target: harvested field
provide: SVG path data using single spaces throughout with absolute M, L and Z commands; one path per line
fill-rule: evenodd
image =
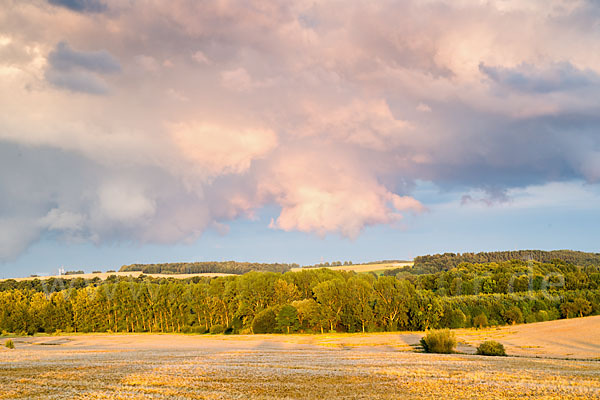
M 32 277 L 16 278 L 9 278 L 18 281 L 23 281 L 37 279 L 42 280 L 52 278 L 71 279 L 80 278 L 88 280 L 90 279 L 97 278 L 104 280 L 113 275 L 121 277 L 137 277 L 143 274 L 141 271 L 130 271 L 126 272 L 96 273 L 76 274 Z M 219 273 L 199 273 L 195 274 L 144 274 L 144 275 L 156 278 L 166 278 L 185 279 L 199 276 L 202 277 L 212 277 L 233 275 L 235 274 Z M 5 280 L 7 279 L 0 279 L 1 280 Z
M 386 263 L 368 264 L 364 264 L 344 265 L 340 266 L 324 267 L 329 269 L 341 271 L 368 272 L 381 271 L 385 270 L 390 269 L 400 268 L 406 266 L 412 266 L 414 262 L 402 262 L 400 263 Z M 292 271 L 299 271 L 304 268 L 293 268 Z
M 0 354 L 0 399 L 273 399 L 277 398 L 296 399 L 344 398 L 349 399 L 427 398 L 464 399 L 486 398 L 491 399 L 525 398 L 532 399 L 579 399 L 600 398 L 600 363 L 587 356 L 597 354 L 598 338 L 584 335 L 573 342 L 588 349 L 578 354 L 587 360 L 522 357 L 487 357 L 464 354 L 436 355 L 415 352 L 415 345 L 423 333 L 408 333 L 307 335 L 272 335 L 206 336 L 131 334 L 58 336 L 14 338 L 16 350 L 1 348 Z M 550 345 L 545 351 L 545 357 L 560 356 L 570 344 L 559 336 L 572 334 L 578 324 L 588 330 L 600 324 L 600 316 L 581 319 L 520 326 L 478 331 L 461 330 L 457 332 L 462 344 L 459 350 L 469 353 L 480 340 L 491 337 L 507 344 L 507 353 L 512 354 L 533 339 L 538 346 Z

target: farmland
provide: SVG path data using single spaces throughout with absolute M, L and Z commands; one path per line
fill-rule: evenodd
M 209 277 L 228 276 L 234 274 L 220 273 L 207 273 L 185 274 L 144 274 L 140 271 L 129 271 L 125 272 L 112 272 L 90 273 L 68 275 L 36 276 L 17 278 L 9 278 L 18 282 L 23 281 L 28 281 L 38 279 L 38 280 L 55 278 L 53 279 L 74 279 L 79 278 L 89 280 L 96 278 L 104 280 L 111 276 L 124 277 L 130 277 L 135 278 L 141 275 L 146 275 L 155 278 L 164 278 L 185 279 L 195 277 Z M 0 281 L 6 280 L 8 279 L 0 279 Z
M 412 398 L 502 398 L 577 399 L 600 397 L 600 368 L 597 360 L 600 341 L 598 335 L 580 335 L 581 331 L 600 330 L 600 317 L 583 318 L 482 330 L 458 330 L 459 352 L 472 353 L 477 342 L 490 337 L 507 344 L 508 353 L 519 357 L 486 357 L 467 354 L 437 355 L 415 352 L 421 332 L 401 333 L 307 335 L 154 335 L 148 334 L 43 336 L 14 338 L 16 350 L 0 349 L 0 399 L 65 398 L 104 399 L 184 398 L 188 399 L 271 398 L 314 399 L 329 397 L 356 399 Z M 526 354 L 531 343 L 535 345 L 535 354 Z
M 373 272 L 399 268 L 407 266 L 411 266 L 414 264 L 411 262 L 384 262 L 380 263 L 354 264 L 347 265 L 331 266 L 325 267 L 332 270 L 341 271 L 353 271 L 358 273 L 365 272 Z M 291 271 L 296 272 L 301 270 L 304 268 L 292 268 Z

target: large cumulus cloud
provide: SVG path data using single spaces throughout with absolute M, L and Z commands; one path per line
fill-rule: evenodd
M 65 240 L 159 242 L 193 241 L 206 230 L 239 218 L 251 218 L 259 207 L 274 205 L 281 209 L 271 228 L 356 237 L 366 225 L 397 223 L 404 214 L 425 212 L 427 205 L 410 196 L 416 181 L 429 181 L 444 189 L 486 192 L 485 203 L 508 202 L 507 195 L 512 189 L 558 181 L 585 180 L 591 183 L 600 181 L 599 91 L 600 53 L 597 26 L 589 20 L 598 6 L 588 1 L 488 1 L 484 2 L 414 1 L 349 2 L 273 1 L 268 2 L 172 0 L 168 2 L 72 1 L 0 1 L 0 109 L 0 152 L 2 156 L 0 176 L 0 259 L 15 257 L 44 234 Z M 464 205 L 477 203 L 466 193 Z

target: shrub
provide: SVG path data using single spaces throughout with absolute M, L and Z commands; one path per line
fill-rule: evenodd
M 223 326 L 224 325 L 216 324 L 218 325 L 214 325 L 209 329 L 210 334 L 219 334 L 223 333 L 225 329 Z
M 184 325 L 181 329 L 181 332 L 185 334 L 190 334 L 192 331 L 192 327 L 188 325 Z
M 5 346 L 10 349 L 14 349 L 15 347 L 13 341 L 10 339 L 8 339 L 7 341 L 6 339 Z
M 511 307 L 511 308 L 506 311 L 504 317 L 505 317 L 505 321 L 510 324 L 518 324 L 523 322 L 523 316 L 522 312 L 518 307 L 514 306 Z
M 537 322 L 541 322 L 548 321 L 549 319 L 549 315 L 547 311 L 545 310 L 541 310 L 536 313 L 536 320 Z
M 277 323 L 275 312 L 271 308 L 267 308 L 256 315 L 252 323 L 252 329 L 255 334 L 266 333 L 274 333 Z
M 476 354 L 480 355 L 493 356 L 506 356 L 504 346 L 500 343 L 492 340 L 488 340 L 483 342 L 478 346 Z
M 430 353 L 452 353 L 457 343 L 454 332 L 447 329 L 444 330 L 432 331 L 422 338 L 420 342 L 425 352 Z
M 482 313 L 473 318 L 473 326 L 478 328 L 482 328 L 487 326 L 488 324 L 488 320 L 486 315 Z
M 448 315 L 447 319 L 448 327 L 455 329 L 464 327 L 464 326 L 466 322 L 466 317 L 464 313 L 459 309 L 455 309 L 457 310 L 452 310 Z

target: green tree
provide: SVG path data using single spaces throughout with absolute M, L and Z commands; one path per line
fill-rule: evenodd
M 283 306 L 277 315 L 277 326 L 280 330 L 285 332 L 290 333 L 290 330 L 294 331 L 298 328 L 299 324 L 298 315 L 297 309 L 292 305 L 287 304 Z
M 362 332 L 365 333 L 365 326 L 373 320 L 373 309 L 371 305 L 371 301 L 373 297 L 373 286 L 369 280 L 360 276 L 352 277 L 348 280 L 347 285 L 348 290 L 351 295 L 348 298 L 348 306 L 351 315 L 360 321 Z
M 399 280 L 394 277 L 386 276 L 378 278 L 373 286 L 375 301 L 375 313 L 382 321 L 384 326 L 390 331 L 396 330 L 400 327 L 406 327 L 408 324 L 408 313 L 410 300 L 414 295 L 414 289 L 411 283 L 406 280 Z
M 257 334 L 270 333 L 274 333 L 277 326 L 277 318 L 275 313 L 272 308 L 268 308 L 258 313 L 254 318 L 252 324 L 253 333 Z
M 341 317 L 341 313 L 344 307 L 347 302 L 348 296 L 347 286 L 345 281 L 341 279 L 332 279 L 318 284 L 313 290 L 319 303 L 320 303 L 322 312 L 325 319 L 328 323 L 332 333 L 335 329 Z

